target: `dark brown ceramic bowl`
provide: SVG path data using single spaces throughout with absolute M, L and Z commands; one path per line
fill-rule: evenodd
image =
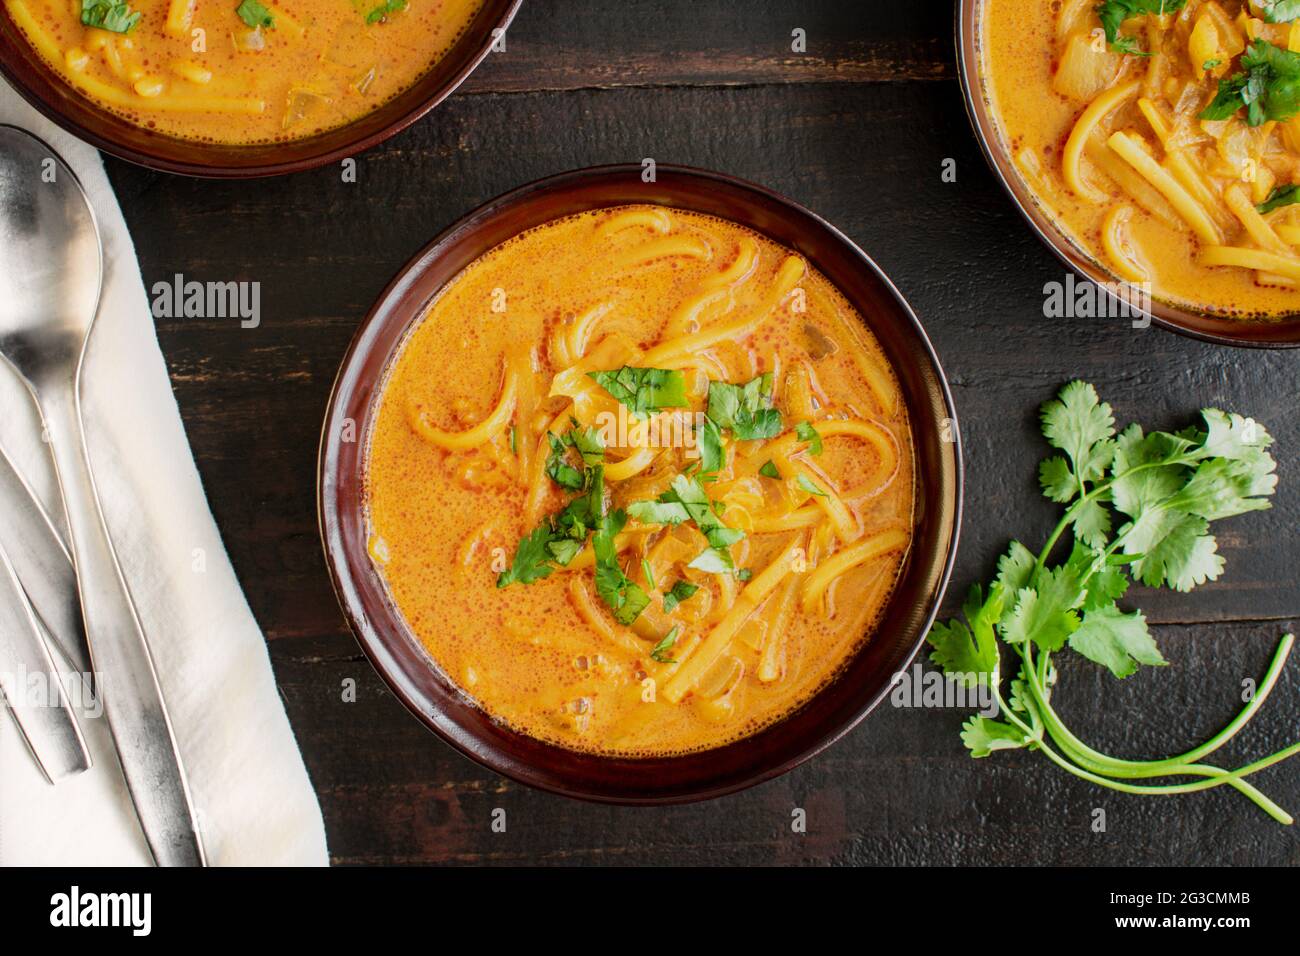
M 1116 280 L 1114 275 L 1064 233 L 1052 220 L 1034 198 L 1033 192 L 1020 176 L 1006 148 L 985 86 L 978 18 L 984 0 L 957 0 L 956 39 L 960 73 L 968 113 L 975 132 L 990 166 L 1034 231 L 1068 267 L 1105 289 Z M 1148 312 L 1156 325 L 1215 344 L 1252 347 L 1277 348 L 1300 346 L 1300 314 L 1269 320 L 1246 320 L 1222 318 L 1154 299 Z
M 727 794 L 786 772 L 841 737 L 883 699 L 894 674 L 907 668 L 932 621 L 947 582 L 956 547 L 960 521 L 962 473 L 954 410 L 943 372 L 917 317 L 879 268 L 842 233 L 806 209 L 767 190 L 718 173 L 660 165 L 655 183 L 643 183 L 639 164 L 580 169 L 524 186 L 478 209 L 440 235 L 399 272 L 360 327 L 342 363 L 325 418 L 319 462 L 319 517 L 327 562 L 341 606 L 367 656 L 400 700 L 437 734 L 466 755 L 517 781 L 574 797 L 633 804 L 684 802 Z M 746 739 L 706 752 L 669 758 L 619 759 L 579 753 L 526 737 L 490 719 L 444 676 L 409 632 L 368 557 L 364 507 L 366 438 L 371 430 L 380 385 L 407 332 L 441 288 L 477 257 L 522 231 L 571 213 L 626 203 L 655 203 L 718 216 L 744 224 L 801 253 L 837 286 L 868 322 L 899 376 L 915 432 L 918 517 L 914 545 L 877 632 L 836 680 L 790 717 Z
M 217 178 L 250 178 L 302 171 L 358 155 L 411 125 L 453 92 L 489 53 L 494 30 L 507 28 L 522 0 L 488 0 L 448 54 L 409 89 L 369 114 L 345 126 L 309 138 L 282 143 L 244 146 L 208 144 L 179 139 L 139 127 L 105 110 L 63 81 L 38 55 L 10 17 L 4 5 L 0 3 L 0 72 L 34 108 L 70 133 L 108 153 L 143 166 L 191 176 Z

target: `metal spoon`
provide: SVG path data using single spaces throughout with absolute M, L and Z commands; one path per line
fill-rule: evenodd
M 102 246 L 91 206 L 74 173 L 46 143 L 16 127 L 0 125 L 0 353 L 26 382 L 40 410 L 51 445 L 66 513 L 91 659 L 124 775 L 150 849 L 158 865 L 204 865 L 205 859 L 190 803 L 188 787 L 150 652 L 106 528 L 86 452 L 79 394 L 83 355 L 98 310 L 102 273 Z

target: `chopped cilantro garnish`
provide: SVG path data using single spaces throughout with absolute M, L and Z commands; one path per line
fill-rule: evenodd
M 663 596 L 663 608 L 665 613 L 671 613 L 683 601 L 687 600 L 699 590 L 699 586 L 685 580 L 679 580 Z
M 773 461 L 769 460 L 762 465 L 759 470 L 759 474 L 765 477 L 779 480 L 781 476 L 776 466 Z
M 822 489 L 808 478 L 806 475 L 801 472 L 797 475 L 796 481 L 800 488 L 813 495 L 824 497 L 828 497 L 827 492 Z
M 797 438 L 801 441 L 809 443 L 809 453 L 816 457 L 823 452 L 823 442 L 821 436 L 810 422 L 801 422 L 796 425 L 795 431 Z
M 263 27 L 270 29 L 275 27 L 274 15 L 268 9 L 256 0 L 242 0 L 236 10 L 237 14 L 244 23 L 250 27 L 255 28 Z
M 1300 202 L 1300 183 L 1274 187 L 1264 203 L 1260 204 L 1257 208 L 1261 214 L 1265 214 L 1283 206 L 1294 204 Z
M 370 11 L 366 18 L 366 24 L 372 24 L 386 19 L 387 15 L 398 12 L 405 9 L 407 5 L 407 0 L 387 0 Z
M 772 387 L 772 374 L 766 373 L 741 386 L 716 381 L 710 382 L 708 397 L 708 418 L 722 428 L 729 428 L 738 440 L 765 439 L 775 437 L 782 429 L 781 413 L 770 406 Z
M 626 522 L 626 514 L 621 511 L 615 511 L 601 517 L 597 528 L 592 537 L 592 544 L 595 555 L 595 581 L 597 592 L 610 608 L 616 621 L 626 626 L 634 622 L 649 603 L 649 595 L 625 574 L 620 564 L 614 539 Z
M 83 25 L 123 34 L 130 32 L 138 24 L 142 13 L 131 11 L 126 0 L 82 0 L 80 19 Z
M 686 407 L 685 380 L 682 371 L 624 366 L 616 371 L 596 371 L 586 373 L 612 396 L 636 415 L 644 416 L 670 408 Z
M 1185 5 L 1186 0 L 1106 0 L 1094 8 L 1105 32 L 1106 40 L 1114 51 L 1127 54 L 1146 56 L 1150 55 L 1139 50 L 1134 37 L 1120 34 L 1121 25 L 1130 18 L 1148 14 L 1161 14 L 1177 12 Z
M 725 462 L 720 430 L 716 422 L 706 416 L 703 421 L 703 425 L 696 431 L 696 436 L 700 455 L 699 460 L 701 472 L 707 473 L 716 471 L 722 468 Z
M 575 428 L 560 437 L 548 432 L 547 436 L 551 449 L 545 468 L 546 474 L 560 486 L 572 490 L 580 490 L 586 487 L 593 466 L 600 464 L 604 459 L 604 446 L 600 433 L 594 428 Z M 579 453 L 584 467 L 580 470 L 565 460 L 568 448 L 575 448 Z
M 652 649 L 650 654 L 651 659 L 659 663 L 668 664 L 677 662 L 667 656 L 676 642 L 681 629 L 680 626 L 674 626 L 663 639 L 658 642 Z
M 1254 128 L 1268 121 L 1286 121 L 1300 112 L 1300 55 L 1277 46 L 1258 37 L 1239 59 L 1243 70 L 1219 81 L 1217 93 L 1209 105 L 1198 117 L 1204 120 L 1226 120 L 1241 108 L 1246 107 L 1246 123 Z
M 1265 0 L 1263 6 L 1264 20 L 1269 23 L 1280 23 L 1293 21 L 1300 18 L 1300 0 Z

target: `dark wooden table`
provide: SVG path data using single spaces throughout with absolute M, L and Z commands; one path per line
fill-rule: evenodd
M 136 241 L 146 284 L 172 277 L 261 282 L 263 324 L 242 330 L 237 320 L 160 320 L 157 328 L 200 471 L 239 578 L 269 641 L 277 678 L 323 809 L 335 863 L 1295 864 L 1300 861 L 1300 828 L 1282 828 L 1228 789 L 1175 798 L 1141 798 L 1097 790 L 1022 752 L 972 762 L 957 739 L 961 712 L 883 708 L 827 753 L 780 779 L 722 801 L 662 810 L 586 805 L 519 787 L 464 759 L 423 729 L 384 688 L 343 623 L 323 567 L 313 505 L 318 429 L 333 376 L 354 329 L 388 279 L 432 235 L 482 202 L 531 179 L 585 165 L 652 158 L 724 170 L 785 193 L 833 221 L 880 262 L 920 314 L 945 365 L 961 415 L 967 466 L 966 521 L 947 612 L 974 579 L 987 575 L 1009 536 L 1041 542 L 1057 511 L 1036 495 L 1037 405 L 1074 376 L 1094 381 L 1122 421 L 1181 426 L 1204 404 L 1253 414 L 1275 434 L 1282 478 L 1274 509 L 1224 522 L 1218 536 L 1227 574 L 1188 596 L 1135 590 L 1172 665 L 1121 681 L 1065 654 L 1060 704 L 1084 738 L 1122 755 L 1155 756 L 1195 743 L 1235 712 L 1243 679 L 1260 675 L 1279 637 L 1300 620 L 1300 486 L 1295 450 L 1300 444 L 1300 352 L 1227 350 L 1118 320 L 1044 319 L 1043 283 L 1064 278 L 1063 269 L 1025 226 L 989 173 L 968 127 L 953 64 L 950 3 L 764 0 L 525 0 L 503 53 L 491 55 L 463 89 L 412 129 L 357 159 L 357 183 L 343 183 L 339 168 L 260 182 L 218 183 L 171 177 L 109 160 L 109 170 Z M 1300 737 L 1300 660 L 1295 660 L 1255 724 L 1230 749 L 1231 758 L 1265 754 Z M 1276 801 L 1300 814 L 1300 759 L 1256 778 Z M 793 808 L 807 810 L 807 833 L 790 832 Z M 806 30 L 807 53 L 790 52 L 793 29 Z M 507 832 L 491 831 L 493 809 L 507 810 Z M 342 702 L 344 679 L 357 680 L 357 702 Z M 957 182 L 942 182 L 941 165 L 955 159 Z M 1094 808 L 1106 809 L 1106 832 L 1093 832 Z

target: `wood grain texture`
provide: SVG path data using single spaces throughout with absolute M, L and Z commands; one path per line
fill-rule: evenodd
M 1045 453 L 1035 409 L 1069 378 L 1092 380 L 1122 420 L 1180 427 L 1204 404 L 1254 414 L 1278 439 L 1281 485 L 1273 510 L 1224 521 L 1218 534 L 1227 574 L 1190 595 L 1134 590 L 1173 665 L 1119 683 L 1086 662 L 1066 660 L 1060 702 L 1082 736 L 1103 749 L 1153 756 L 1196 741 L 1230 717 L 1244 678 L 1260 674 L 1278 637 L 1300 619 L 1300 482 L 1294 449 L 1300 446 L 1300 353 L 1223 350 L 1117 320 L 1044 319 L 1043 283 L 1064 280 L 1064 270 L 1028 231 L 978 155 L 948 63 L 951 22 L 948 4 L 873 4 L 870 23 L 857 2 L 824 4 L 660 2 L 576 4 L 526 0 L 504 54 L 493 55 L 466 89 L 409 131 L 357 159 L 358 183 L 344 183 L 337 168 L 254 184 L 183 180 L 108 161 L 147 279 L 258 280 L 262 291 L 262 326 L 241 330 L 237 320 L 160 320 L 159 335 L 201 474 L 237 572 L 269 640 L 278 680 L 322 804 L 336 862 L 639 863 L 1300 863 L 1300 840 L 1238 796 L 1222 792 L 1159 800 L 1104 793 L 1055 771 L 1040 757 L 1020 753 L 970 761 L 957 738 L 961 714 L 884 708 L 828 752 L 786 777 L 720 802 L 658 811 L 591 806 L 518 788 L 462 758 L 425 731 L 385 692 L 345 627 L 323 570 L 313 505 L 318 428 L 335 371 L 354 329 L 388 279 L 434 234 L 485 200 L 537 177 L 585 165 L 652 158 L 720 169 L 780 190 L 831 220 L 875 257 L 920 314 L 945 365 L 959 409 L 967 469 L 966 519 L 948 612 L 973 580 L 987 576 L 1009 536 L 1041 541 L 1059 512 L 1036 493 L 1036 464 Z M 1295 662 L 1254 727 L 1232 756 L 1259 756 L 1296 739 L 1300 662 Z M 784 58 L 792 25 L 828 39 L 822 63 L 807 73 Z M 1269 770 L 1259 783 L 1278 802 L 1300 813 L 1300 761 Z M 808 834 L 790 833 L 792 808 L 808 810 Z M 508 832 L 491 833 L 490 814 L 506 808 Z M 343 679 L 358 681 L 358 702 L 341 702 Z M 1107 832 L 1091 832 L 1091 811 L 1107 810 Z M 940 180 L 943 159 L 956 159 L 957 183 Z

